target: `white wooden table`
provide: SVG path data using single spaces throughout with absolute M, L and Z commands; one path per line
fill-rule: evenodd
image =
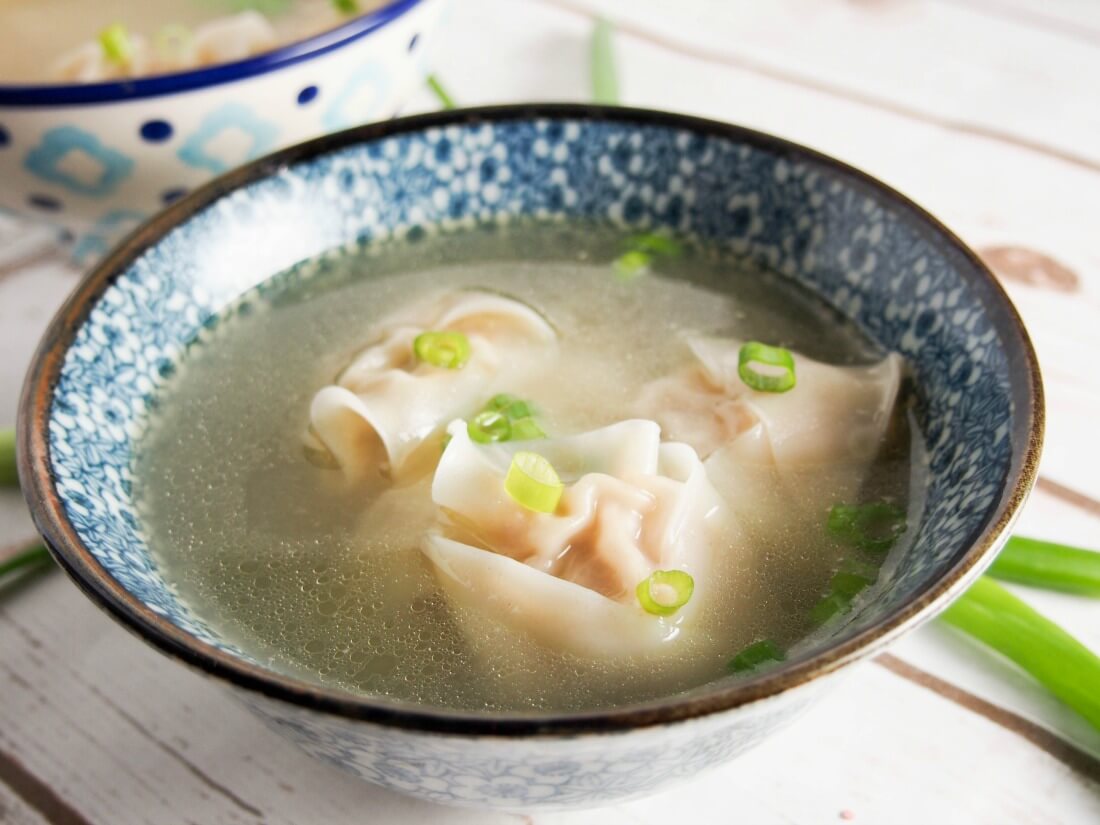
M 1094 430 L 1100 407 L 1100 181 L 1100 1 L 1079 0 L 458 0 L 437 71 L 463 103 L 588 98 L 588 34 L 596 11 L 615 21 L 624 103 L 679 110 L 744 124 L 800 141 L 858 165 L 907 193 L 942 218 L 993 263 L 1029 325 L 1046 375 L 1049 426 L 1039 485 L 1018 524 L 1021 533 L 1092 546 L 1100 544 L 1100 440 Z M 137 823 L 535 823 L 539 825 L 711 823 L 1100 823 L 1100 736 L 1010 666 L 936 624 L 913 633 L 876 661 L 864 665 L 799 723 L 734 763 L 659 797 L 600 811 L 527 817 L 449 810 L 395 796 L 317 764 L 271 733 L 213 684 L 158 655 L 101 614 L 56 570 L 0 594 L 0 823 Z M 11 425 L 23 371 L 42 329 L 78 276 L 33 228 L 0 225 L 0 426 Z M 1021 589 L 1025 597 L 1100 651 L 1100 603 Z M 32 527 L 16 493 L 0 493 L 0 553 L 34 539 Z M 426 92 L 409 109 L 435 108 Z

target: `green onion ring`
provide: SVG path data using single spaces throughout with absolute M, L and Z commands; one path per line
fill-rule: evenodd
M 487 410 L 480 413 L 468 422 L 467 426 L 468 434 L 473 441 L 485 444 L 511 440 L 512 434 L 512 428 L 510 420 L 499 411 Z
M 689 574 L 681 570 L 657 570 L 637 585 L 636 595 L 641 606 L 648 613 L 660 616 L 668 616 L 675 613 L 690 601 L 694 588 L 694 580 Z
M 738 360 L 738 373 L 743 382 L 754 390 L 762 392 L 781 393 L 792 389 L 796 383 L 795 366 L 794 357 L 790 351 L 781 347 L 774 347 L 758 342 L 747 342 L 740 348 Z M 777 375 L 762 373 L 753 368 L 754 363 L 783 368 L 785 372 Z
M 413 346 L 414 353 L 419 360 L 440 367 L 450 369 L 458 369 L 465 365 L 472 353 L 468 338 L 460 332 L 448 331 L 429 331 L 419 335 L 414 339 Z
M 504 482 L 505 491 L 518 503 L 528 509 L 542 513 L 552 513 L 557 507 L 562 495 L 564 487 L 553 467 L 547 459 L 537 453 L 521 451 L 514 454 Z

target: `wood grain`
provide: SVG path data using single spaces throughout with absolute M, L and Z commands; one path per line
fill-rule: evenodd
M 889 653 L 877 655 L 874 662 L 900 677 L 908 680 L 966 709 L 983 717 L 1020 737 L 1095 783 L 1100 784 L 1100 759 L 1074 746 L 1056 734 L 1020 715 L 988 701 L 945 680 L 937 677 Z

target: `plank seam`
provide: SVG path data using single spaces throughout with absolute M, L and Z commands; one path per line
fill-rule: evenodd
M 909 663 L 890 653 L 883 653 L 873 659 L 874 663 L 896 675 L 932 692 L 1022 738 L 1060 762 L 1100 786 L 1100 759 L 1070 743 L 1043 727 L 1020 715 L 1001 707 Z
M 619 31 L 681 55 L 742 70 L 869 108 L 875 109 L 946 130 L 1003 144 L 1038 154 L 1100 175 L 1100 162 L 1051 145 L 992 127 L 932 113 L 868 93 L 828 83 L 749 58 L 732 55 L 715 49 L 699 47 L 622 19 L 613 21 Z M 537 0 L 542 4 L 594 20 L 598 15 L 574 0 Z

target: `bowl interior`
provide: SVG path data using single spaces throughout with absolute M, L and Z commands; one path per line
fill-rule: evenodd
M 441 226 L 508 220 L 517 216 L 594 218 L 632 227 L 664 227 L 722 245 L 738 256 L 793 277 L 852 319 L 876 342 L 907 357 L 917 389 L 919 425 L 928 448 L 929 487 L 914 541 L 884 568 L 885 584 L 818 642 L 819 652 L 873 630 L 923 597 L 1006 526 L 1036 439 L 1036 392 L 1030 347 L 1008 302 L 975 258 L 915 206 L 852 169 L 784 142 L 736 128 L 654 113 L 543 106 L 408 119 L 322 139 L 223 177 L 153 221 L 104 262 L 74 299 L 75 331 L 56 330 L 57 380 L 47 412 L 49 455 L 59 512 L 96 564 L 131 596 L 194 638 L 246 660 L 177 598 L 150 556 L 132 498 L 131 453 L 134 435 L 183 348 L 197 337 L 216 334 L 218 312 L 276 273 L 330 251 Z M 48 518 L 39 518 L 48 538 L 57 535 Z

